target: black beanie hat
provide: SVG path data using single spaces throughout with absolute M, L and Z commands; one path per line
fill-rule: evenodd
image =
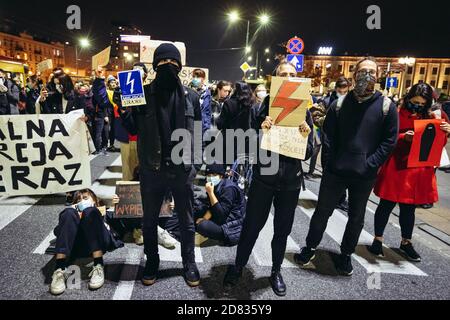
M 178 62 L 180 70 L 181 70 L 182 66 L 181 59 L 181 55 L 179 51 L 174 44 L 170 43 L 163 43 L 156 49 L 154 53 L 153 64 L 153 68 L 156 72 L 157 70 L 157 66 L 160 61 L 166 59 L 172 59 Z
M 212 164 L 206 166 L 206 175 L 213 174 L 219 174 L 223 176 L 225 176 L 226 170 L 224 165 L 220 164 Z

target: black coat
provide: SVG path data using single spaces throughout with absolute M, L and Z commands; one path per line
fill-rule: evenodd
M 41 113 L 48 114 L 62 114 L 66 111 L 63 108 L 63 95 L 65 100 L 67 100 L 66 110 L 72 110 L 74 104 L 75 94 L 73 90 L 71 91 L 65 92 L 62 94 L 56 90 L 54 83 L 48 83 L 47 86 L 48 97 L 44 102 L 40 102 L 41 108 Z
M 232 97 L 225 101 L 222 108 L 219 118 L 217 120 L 217 126 L 219 130 L 233 129 L 237 129 L 248 130 L 251 126 L 251 112 L 252 106 L 245 106 L 238 101 L 236 97 Z
M 127 130 L 131 135 L 138 135 L 138 152 L 140 167 L 141 170 L 155 171 L 160 171 L 162 160 L 162 147 L 159 129 L 158 114 L 157 109 L 158 105 L 156 91 L 156 85 L 154 82 L 148 85 L 144 85 L 144 92 L 146 101 L 146 105 L 131 108 L 131 112 L 127 111 L 121 114 L 122 123 Z M 186 171 L 190 171 L 194 163 L 197 170 L 201 166 L 202 160 L 202 132 L 194 132 L 194 128 L 195 122 L 200 122 L 200 129 L 202 118 L 199 97 L 197 93 L 188 87 L 184 87 L 185 101 L 184 128 L 190 132 L 191 136 L 191 156 L 190 163 L 184 163 Z M 196 142 L 200 145 L 200 150 L 194 148 L 194 138 L 201 140 Z

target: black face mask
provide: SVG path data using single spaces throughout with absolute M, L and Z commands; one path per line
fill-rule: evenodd
M 179 81 L 179 77 L 178 75 L 179 71 L 178 67 L 170 63 L 168 63 L 158 67 L 157 70 L 156 79 L 155 79 L 158 86 L 159 87 L 163 89 L 174 89 L 177 85 Z

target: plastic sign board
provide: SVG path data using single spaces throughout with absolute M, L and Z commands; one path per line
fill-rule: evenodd
M 133 70 L 129 71 L 119 72 L 118 75 L 120 86 L 122 93 L 121 98 L 123 107 L 137 106 L 146 104 L 146 102 L 140 70 Z
M 304 64 L 304 56 L 302 55 L 289 54 L 291 55 L 287 55 L 287 61 L 292 64 L 296 67 L 297 72 L 303 72 Z
M 294 37 L 287 42 L 287 47 L 286 45 L 287 51 L 291 54 L 301 54 L 304 50 L 304 42 L 301 38 L 295 37 Z

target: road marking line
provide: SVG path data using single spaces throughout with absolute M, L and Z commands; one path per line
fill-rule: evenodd
M 126 281 L 120 280 L 114 293 L 112 300 L 130 300 L 134 289 L 135 281 Z M 125 260 L 124 265 L 135 265 L 139 266 L 144 255 L 143 248 L 135 248 L 127 246 L 128 252 Z M 131 279 L 132 278 L 137 278 L 138 268 L 131 274 Z M 123 271 L 121 277 L 121 279 L 123 275 Z M 129 279 L 130 277 L 126 277 Z
M 2 203 L 0 206 L 0 230 L 1 230 L 30 208 L 42 198 L 18 197 L 14 197 L 10 198 L 6 197 L 0 197 L 0 203 Z
M 49 234 L 39 245 L 33 252 L 33 254 L 41 254 L 41 255 L 45 254 L 46 249 L 49 247 L 50 243 L 50 241 L 56 238 L 52 230 Z
M 353 257 L 366 269 L 368 273 L 382 273 L 403 274 L 421 276 L 426 276 L 428 275 L 388 247 L 384 246 L 385 259 L 376 258 L 372 255 L 364 248 L 359 247 Z M 326 233 L 335 241 L 340 244 L 343 236 L 348 218 L 338 210 L 335 210 L 328 223 Z M 359 242 L 360 245 L 371 245 L 373 238 L 371 234 L 364 230 L 363 230 L 360 237 Z M 299 206 L 302 211 L 311 219 L 311 218 L 316 208 L 304 208 L 303 206 Z M 307 190 L 303 195 L 306 193 L 308 197 L 308 200 L 313 200 L 317 201 L 317 197 L 311 191 Z M 300 199 L 304 200 L 301 192 Z M 316 199 L 309 199 L 314 195 Z
M 252 253 L 257 265 L 262 266 L 272 266 L 272 259 L 271 242 L 274 234 L 273 223 L 274 218 L 272 214 L 270 214 L 266 224 L 260 233 Z M 286 252 L 298 252 L 300 249 L 297 243 L 289 236 L 287 241 Z M 285 258 L 282 264 L 283 268 L 298 268 L 298 266 Z

